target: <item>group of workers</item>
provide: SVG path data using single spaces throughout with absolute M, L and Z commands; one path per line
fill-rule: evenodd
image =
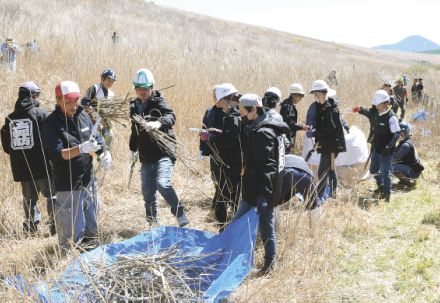
M 206 111 L 200 133 L 200 151 L 202 156 L 210 156 L 211 175 L 215 185 L 215 192 L 212 206 L 221 231 L 252 208 L 256 208 L 259 218 L 259 226 L 264 247 L 264 264 L 260 271 L 264 275 L 274 269 L 276 252 L 275 225 L 276 207 L 296 196 L 305 202 L 305 209 L 309 212 L 312 226 L 316 226 L 320 213 L 320 207 L 327 196 L 336 197 L 337 183 L 335 160 L 339 153 L 346 151 L 344 133 L 349 129 L 339 110 L 335 91 L 323 80 L 315 80 L 310 91 L 315 100 L 309 107 L 305 123 L 299 123 L 297 106 L 306 94 L 301 84 L 295 83 L 289 86 L 289 96 L 281 103 L 281 90 L 275 87 L 269 88 L 262 98 L 256 94 L 241 94 L 231 83 L 224 83 L 213 87 L 214 105 Z M 21 182 L 25 215 L 24 231 L 35 233 L 41 220 L 37 194 L 42 193 L 47 199 L 50 233 L 57 234 L 60 246 L 66 248 L 75 245 L 93 245 L 97 243 L 99 198 L 93 160 L 96 155 L 102 169 L 107 170 L 111 164 L 112 124 L 100 118 L 97 103 L 114 95 L 111 88 L 116 79 L 115 71 L 109 69 L 102 72 L 100 83 L 89 87 L 84 99 L 76 82 L 63 81 L 55 87 L 56 109 L 50 114 L 39 106 L 38 98 L 42 89 L 30 80 L 20 85 L 14 112 L 7 117 L 1 132 L 3 149 L 10 157 L 14 181 Z M 141 185 L 147 221 L 151 225 L 159 223 L 157 208 L 157 190 L 163 197 L 181 228 L 189 224 L 184 208 L 171 183 L 172 173 L 176 160 L 172 152 L 162 147 L 153 133 L 159 131 L 174 139 L 175 114 L 159 91 L 154 90 L 155 80 L 150 70 L 141 68 L 135 74 L 132 82 L 138 97 L 129 105 L 129 117 L 140 116 L 146 121 L 142 126 L 132 119 L 129 147 L 133 161 L 141 160 Z M 371 109 L 356 107 L 352 110 L 369 117 L 371 125 L 370 141 L 372 148 L 370 172 L 375 175 L 380 196 L 388 201 L 391 191 L 390 171 L 393 160 L 392 170 L 407 187 L 423 170 L 410 137 L 410 131 L 405 122 L 400 123 L 392 110 L 389 93 L 380 89 L 374 95 Z M 311 170 L 304 159 L 294 154 L 297 131 L 302 131 L 315 140 L 314 148 L 321 155 L 316 186 Z M 395 145 L 400 135 L 402 140 L 395 152 Z

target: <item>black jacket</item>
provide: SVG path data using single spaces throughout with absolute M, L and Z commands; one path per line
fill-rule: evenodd
M 290 137 L 291 145 L 295 147 L 296 133 L 298 130 L 302 130 L 303 126 L 301 123 L 298 123 L 298 113 L 296 107 L 292 102 L 291 98 L 287 98 L 281 103 L 280 112 L 281 117 L 282 116 L 283 120 L 288 126 L 290 130 Z
M 244 131 L 246 142 L 244 157 L 244 172 L 242 182 L 242 193 L 243 199 L 252 205 L 257 206 L 257 200 L 260 195 L 265 197 L 269 205 L 275 206 L 281 201 L 281 196 L 282 182 L 279 171 L 279 144 L 282 144 L 281 134 L 289 135 L 289 129 L 286 123 L 277 121 L 269 118 L 266 114 L 260 116 L 249 125 L 248 125 Z
M 319 153 L 337 153 L 346 151 L 346 147 L 343 129 L 340 114 L 338 109 L 337 104 L 331 97 L 323 104 L 317 104 L 317 111 L 316 130 L 314 134 L 317 144 L 318 142 L 317 151 Z
M 159 121 L 162 125 L 160 130 L 175 139 L 172 127 L 175 123 L 176 118 L 175 115 L 165 100 L 158 91 L 154 91 L 152 96 L 147 102 L 142 103 L 140 99 L 137 99 L 130 104 L 130 117 L 136 114 L 145 118 L 145 120 L 152 121 Z M 131 151 L 139 151 L 139 155 L 141 163 L 154 163 L 164 157 L 170 157 L 173 161 L 175 160 L 171 152 L 161 149 L 156 141 L 149 134 L 133 121 L 132 122 L 131 133 L 129 143 L 129 147 Z
M 368 109 L 361 107 L 359 113 L 360 114 L 367 117 L 369 119 L 370 125 L 370 131 L 368 137 L 367 142 L 373 145 L 374 135 L 374 127 L 376 123 L 376 119 L 378 118 L 378 112 L 375 106 Z
M 74 147 L 90 139 L 93 126 L 92 122 L 87 113 L 80 106 L 73 118 L 67 118 L 61 111 L 59 107 L 57 107 L 48 117 L 44 122 L 43 127 L 43 132 L 44 146 L 54 167 L 54 180 L 56 191 L 64 191 L 77 190 L 81 187 L 87 187 L 91 181 L 93 168 L 93 159 L 91 155 L 87 154 L 82 154 L 69 160 L 64 160 L 60 154 L 63 149 Z M 98 144 L 102 145 L 102 140 L 98 133 L 96 137 Z M 103 151 L 98 151 L 97 154 L 99 154 Z
M 233 108 L 228 114 L 223 114 L 223 118 L 220 127 L 222 133 L 211 132 L 209 137 L 209 141 L 211 145 L 217 150 L 223 162 L 239 175 L 242 165 L 242 155 L 241 132 L 241 119 L 238 110 Z
M 224 112 L 223 112 L 222 108 L 219 108 L 215 106 L 210 107 L 212 108 L 207 109 L 203 118 L 203 124 L 202 128 L 205 129 L 213 128 L 222 129 L 223 125 Z M 207 141 L 201 141 L 200 139 L 200 144 L 199 151 L 200 149 L 202 155 L 205 156 L 210 156 L 211 152 L 211 151 L 206 142 Z
M 397 133 L 392 133 L 390 127 L 389 121 L 392 116 L 395 116 L 394 112 L 391 110 L 385 114 L 380 116 L 378 115 L 375 125 L 374 130 L 375 131 L 374 150 L 380 154 L 386 147 L 390 150 L 390 153 L 393 153 L 395 148 L 395 144 L 398 138 L 399 137 Z
M 49 114 L 46 110 L 39 108 L 39 103 L 35 100 L 27 97 L 17 99 L 14 110 L 5 120 L 5 123 L 1 130 L 1 138 L 3 149 L 10 157 L 11 166 L 13 177 L 16 182 L 37 180 L 48 178 L 52 173 L 52 169 L 50 163 L 41 143 L 42 124 Z

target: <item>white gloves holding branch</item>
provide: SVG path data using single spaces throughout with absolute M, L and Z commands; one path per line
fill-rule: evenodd
M 111 154 L 108 152 L 104 152 L 99 156 L 100 162 L 101 167 L 105 170 L 106 170 L 110 167 L 112 160 Z
M 158 129 L 162 126 L 161 122 L 157 121 L 151 121 L 147 122 L 145 126 L 145 130 L 148 132 L 152 130 Z
M 101 148 L 95 140 L 88 140 L 79 145 L 79 150 L 81 154 L 89 154 L 97 151 Z

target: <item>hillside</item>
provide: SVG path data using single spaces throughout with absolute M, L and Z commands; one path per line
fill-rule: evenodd
M 132 75 L 139 67 L 151 68 L 159 88 L 176 85 L 164 91 L 165 96 L 176 115 L 176 137 L 193 157 L 189 163 L 202 174 L 194 176 L 178 160 L 172 180 L 179 197 L 188 210 L 189 227 L 215 232 L 216 228 L 210 213 L 214 189 L 209 173 L 209 162 L 198 160 L 198 138 L 188 127 L 200 127 L 203 114 L 212 103 L 212 86 L 219 83 L 232 82 L 242 93 L 253 92 L 262 95 L 269 86 L 278 86 L 286 98 L 289 83 L 301 82 L 307 91 L 314 79 L 325 79 L 332 69 L 337 71 L 339 105 L 348 122 L 368 132 L 369 127 L 367 118 L 351 113 L 349 109 L 355 105 L 369 106 L 374 91 L 380 87 L 384 78 L 396 78 L 405 73 L 411 78 L 423 76 L 426 92 L 435 100 L 440 100 L 439 71 L 413 63 L 424 61 L 440 65 L 440 56 L 425 54 L 369 49 L 325 42 L 274 30 L 221 20 L 162 7 L 141 0 L 125 1 L 109 0 L 104 3 L 98 0 L 60 1 L 38 0 L 0 0 L 0 37 L 11 36 L 21 44 L 37 38 L 41 46 L 41 52 L 30 59 L 23 55 L 18 56 L 17 75 L 2 73 L 0 84 L 1 96 L 0 121 L 13 109 L 19 84 L 27 80 L 36 80 L 43 89 L 41 101 L 43 107 L 54 109 L 54 86 L 61 80 L 73 80 L 78 82 L 83 93 L 91 84 L 97 83 L 102 70 L 110 67 L 116 70 L 117 80 L 113 88 L 117 95 L 133 94 Z M 438 114 L 430 121 L 416 124 L 414 139 L 420 155 L 427 167 L 417 189 L 409 193 L 395 193 L 390 204 L 362 205 L 369 197 L 368 189 L 374 185 L 373 179 L 357 184 L 342 184 L 339 198 L 325 203 L 318 233 L 311 234 L 303 205 L 294 202 L 282 210 L 278 238 L 278 268 L 270 278 L 259 278 L 251 275 L 232 297 L 230 302 L 435 302 L 440 300 L 438 291 L 440 284 L 440 258 L 438 254 L 440 217 L 437 162 L 440 151 Z M 21 186 L 13 181 L 7 154 L 1 152 L 0 160 L 0 280 L 9 275 L 21 274 L 30 282 L 49 277 L 66 265 L 68 258 L 58 252 L 55 238 L 42 235 L 31 239 L 22 234 Z M 137 166 L 130 190 L 127 185 L 130 167 L 130 153 L 128 147 L 129 127 L 116 124 L 113 148 L 113 164 L 107 175 L 98 174 L 101 198 L 100 221 L 101 244 L 115 242 L 132 237 L 147 228 Z M 0 283 L 0 302 L 19 302 L 24 300 Z M 159 213 L 161 223 L 168 225 L 177 224 L 161 197 Z M 304 120 L 306 111 L 314 97 L 308 95 L 298 106 L 300 120 Z M 409 103 L 407 113 L 408 117 L 422 107 Z M 262 263 L 262 250 L 259 246 L 256 255 L 257 265 Z M 111 37 L 116 30 L 120 40 L 113 44 Z M 436 103 L 430 103 L 428 110 L 437 111 Z M 429 129 L 431 136 L 423 136 Z
M 439 49 L 440 45 L 436 43 L 421 36 L 416 35 L 410 36 L 394 44 L 383 45 L 379 46 L 373 47 L 373 49 L 383 49 L 403 51 L 410 52 L 422 52 L 434 50 Z

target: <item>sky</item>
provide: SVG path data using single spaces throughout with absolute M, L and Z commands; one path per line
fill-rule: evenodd
M 152 0 L 157 4 L 176 8 L 222 19 L 263 26 L 321 40 L 350 44 L 366 47 L 395 43 L 411 35 L 420 35 L 440 45 L 440 34 L 438 16 L 440 1 L 436 0 L 399 1 L 395 0 L 327 0 L 235 0 Z

